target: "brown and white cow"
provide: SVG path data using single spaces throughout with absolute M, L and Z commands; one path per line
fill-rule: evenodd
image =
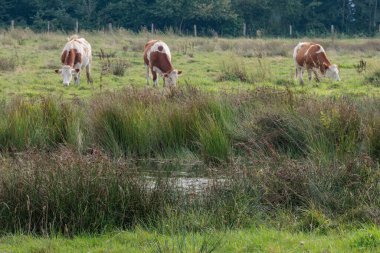
M 68 86 L 71 82 L 72 76 L 74 76 L 75 84 L 79 85 L 80 79 L 80 73 L 82 68 L 86 67 L 87 82 L 90 83 L 92 82 L 90 75 L 90 67 L 92 59 L 92 52 L 91 45 L 83 38 L 79 38 L 76 34 L 75 36 L 70 37 L 63 50 L 61 56 L 61 61 L 63 65 L 61 69 L 54 71 L 57 73 L 61 73 L 63 80 L 63 84 Z
M 306 69 L 308 72 L 309 80 L 313 79 L 312 78 L 312 74 L 313 70 L 319 70 L 322 75 L 330 78 L 336 81 L 340 81 L 339 71 L 337 65 L 331 64 L 326 55 L 325 51 L 321 45 L 315 43 L 307 42 L 301 42 L 294 48 L 294 52 L 293 56 L 296 68 L 296 78 L 299 77 L 301 85 L 304 83 L 303 78 L 303 71 Z
M 157 86 L 158 81 L 157 80 L 157 73 L 163 76 L 164 80 L 164 86 L 176 86 L 178 76 L 180 76 L 182 72 L 174 69 L 171 63 L 171 54 L 169 48 L 165 42 L 158 40 L 151 40 L 145 45 L 144 54 L 144 61 L 146 68 L 146 73 L 147 85 L 149 85 L 149 68 L 151 71 L 153 76 L 154 86 Z

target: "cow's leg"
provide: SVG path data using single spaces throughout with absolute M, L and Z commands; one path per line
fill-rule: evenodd
M 307 70 L 308 74 L 309 81 L 313 80 L 312 79 L 312 76 L 313 70 L 311 69 L 309 69 Z
M 80 81 L 80 72 L 79 72 L 75 74 L 74 73 L 74 78 L 76 86 L 77 85 L 79 85 Z
M 298 71 L 299 78 L 301 86 L 302 85 L 304 85 L 303 77 L 303 73 L 304 69 L 303 68 L 299 68 Z
M 149 66 L 147 65 L 145 65 L 146 69 L 146 85 L 149 85 L 149 78 L 150 80 L 149 71 Z
M 86 73 L 87 83 L 91 83 L 92 85 L 93 81 L 91 77 L 90 65 L 89 63 L 86 67 Z
M 154 86 L 155 87 L 157 87 L 158 83 L 156 70 L 155 72 L 153 69 L 154 68 L 151 68 L 153 78 Z

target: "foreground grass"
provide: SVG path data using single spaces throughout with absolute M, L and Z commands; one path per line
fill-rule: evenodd
M 341 231 L 334 230 L 325 234 L 281 231 L 264 227 L 260 228 L 253 227 L 249 229 L 225 231 L 212 231 L 201 233 L 163 234 L 142 229 L 131 231 L 109 233 L 98 236 L 77 236 L 71 239 L 60 236 L 49 238 L 38 238 L 30 236 L 7 236 L 0 238 L 0 252 L 132 252 L 184 252 L 188 253 L 205 252 L 270 252 L 274 253 L 289 252 L 378 252 L 380 248 L 380 229 L 374 227 Z

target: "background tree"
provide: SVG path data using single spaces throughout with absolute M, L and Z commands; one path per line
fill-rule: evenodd
M 356 34 L 375 35 L 378 30 L 379 20 L 378 10 L 379 0 L 194 0 L 190 1 L 184 0 L 54 0 L 47 1 L 42 0 L 0 0 L 0 26 L 9 27 L 10 21 L 15 20 L 17 25 L 28 26 L 37 30 L 46 30 L 48 20 L 50 21 L 52 29 L 70 31 L 74 29 L 77 18 L 81 29 L 95 30 L 105 28 L 109 23 L 113 23 L 114 27 L 122 27 L 136 31 L 153 23 L 160 29 L 172 28 L 179 33 L 191 31 L 195 23 L 198 27 L 198 33 L 208 35 L 217 33 L 228 36 L 242 36 L 242 24 L 246 22 L 248 35 L 255 36 L 257 29 L 263 30 L 265 35 L 272 36 L 287 36 L 291 24 L 295 33 L 301 36 L 306 35 L 313 35 L 317 36 L 329 34 L 331 25 L 335 25 L 336 31 L 348 34 Z

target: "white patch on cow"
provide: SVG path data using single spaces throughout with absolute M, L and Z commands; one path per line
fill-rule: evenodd
M 317 54 L 321 53 L 325 53 L 325 51 L 321 45 L 317 45 L 321 48 L 315 53 Z
M 147 53 L 147 57 L 150 63 L 150 57 L 151 53 L 155 52 L 164 53 L 168 56 L 169 61 L 171 62 L 171 55 L 170 50 L 166 43 L 165 43 L 162 41 L 156 41 L 151 47 Z M 159 49 L 159 48 L 161 45 L 163 49 L 161 52 Z
M 172 71 L 168 74 L 164 75 L 165 83 L 165 85 L 170 86 L 168 87 L 176 86 L 176 85 L 178 78 L 182 72 L 183 71 L 174 70 Z
M 341 80 L 339 74 L 339 70 L 336 64 L 333 64 L 329 66 L 326 71 L 326 77 L 330 78 L 336 81 L 340 81 Z
M 76 70 L 70 67 L 72 66 L 64 65 L 59 71 L 59 72 L 62 76 L 63 80 L 63 84 L 67 86 L 69 86 L 70 83 L 72 79 L 72 77 L 74 74 L 77 78 L 77 74 L 79 74 L 75 71 Z

